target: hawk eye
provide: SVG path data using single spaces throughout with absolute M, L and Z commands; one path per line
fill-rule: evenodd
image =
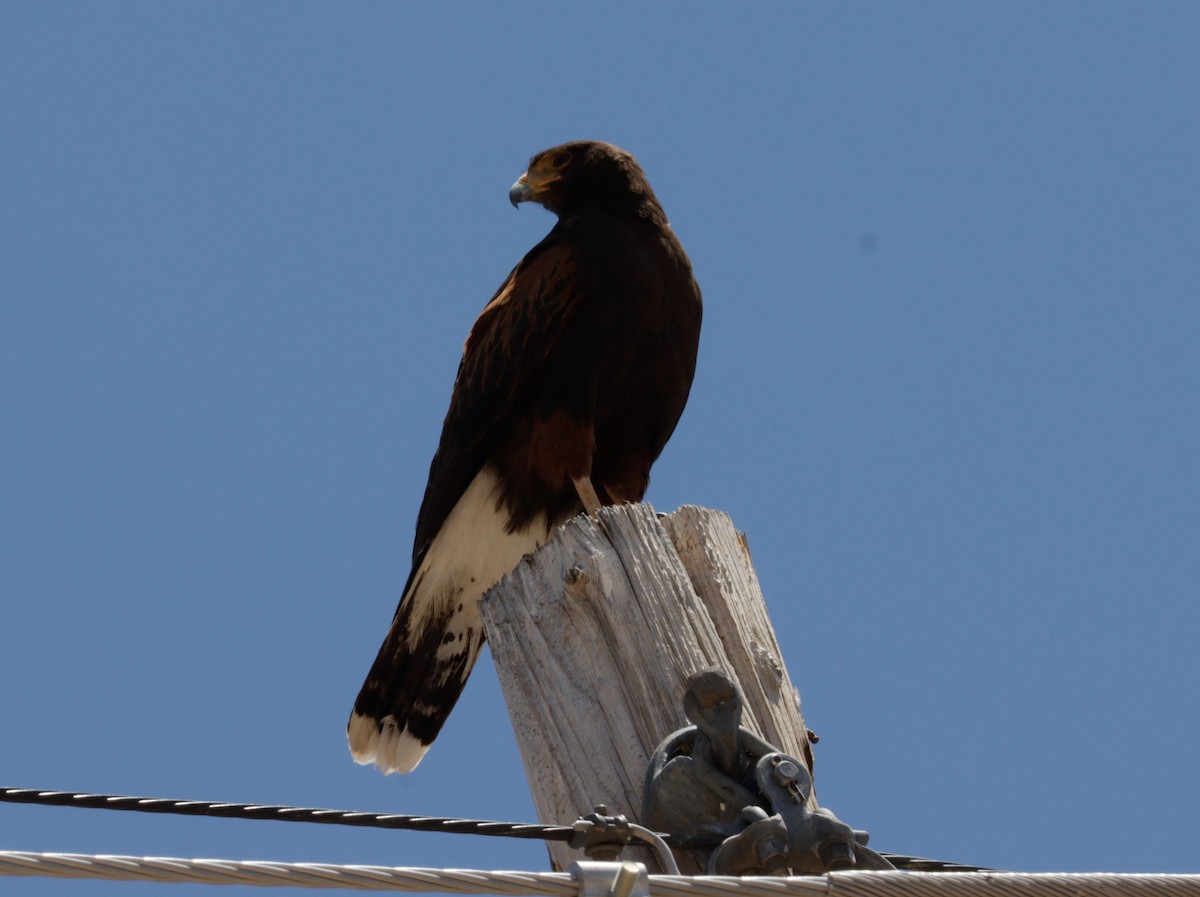
M 566 152 L 560 152 L 555 154 L 551 161 L 552 166 L 555 168 L 562 168 L 570 161 L 570 154 Z

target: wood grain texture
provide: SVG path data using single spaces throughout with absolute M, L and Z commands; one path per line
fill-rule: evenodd
M 813 764 L 810 742 L 800 708 L 800 696 L 787 671 L 754 568 L 745 534 L 737 531 L 727 513 L 687 505 L 661 521 L 678 552 L 692 584 L 714 624 L 747 704 L 742 724 L 787 753 L 805 760 L 811 773 Z
M 652 751 L 670 733 L 688 724 L 681 705 L 687 676 L 701 669 L 719 667 L 735 678 L 745 698 L 743 725 L 811 765 L 808 741 L 795 692 L 784 666 L 745 543 L 724 513 L 688 506 L 661 520 L 649 505 L 641 504 L 603 508 L 596 518 L 577 517 L 487 594 L 481 605 L 482 617 L 541 822 L 567 825 L 599 803 L 639 821 L 645 772 Z M 554 866 L 564 869 L 582 854 L 561 843 L 549 847 Z M 637 856 L 657 870 L 652 856 Z

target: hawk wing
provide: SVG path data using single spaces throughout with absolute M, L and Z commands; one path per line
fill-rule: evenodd
M 495 433 L 526 401 L 537 380 L 537 374 L 562 335 L 573 312 L 580 305 L 578 255 L 556 227 L 514 269 L 483 310 L 467 338 L 438 447 L 431 464 L 428 482 L 417 521 L 413 553 L 414 570 L 457 502 L 487 460 Z
M 535 395 L 543 365 L 579 304 L 576 253 L 552 232 L 511 273 L 475 322 L 466 344 L 417 523 L 412 569 L 390 628 L 355 703 L 348 727 L 352 753 L 359 763 L 375 762 L 383 771 L 409 771 L 417 765 L 456 702 L 483 643 L 477 603 L 481 595 L 547 537 L 548 525 L 512 529 L 506 511 L 495 503 L 499 481 L 494 470 L 485 470 L 498 445 L 510 438 L 510 425 L 526 411 L 529 395 Z

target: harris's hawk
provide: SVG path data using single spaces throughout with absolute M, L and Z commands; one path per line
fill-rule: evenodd
M 647 489 L 650 468 L 667 442 L 685 406 L 695 368 L 702 310 L 701 295 L 689 262 L 641 168 L 630 154 L 604 142 L 573 142 L 538 153 L 508 194 L 513 204 L 534 201 L 559 216 L 555 227 L 514 268 L 477 319 L 468 336 L 416 526 L 412 570 L 388 633 L 358 695 L 347 727 L 354 760 L 374 764 L 386 773 L 414 770 L 442 727 L 463 688 L 484 640 L 477 604 L 483 594 L 573 515 L 607 504 L 639 501 Z

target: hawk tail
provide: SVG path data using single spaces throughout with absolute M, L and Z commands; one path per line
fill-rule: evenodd
M 432 571 L 417 570 L 403 598 L 388 633 L 356 699 L 347 729 L 351 753 L 356 763 L 376 765 L 384 774 L 412 771 L 417 766 L 442 727 L 462 691 L 484 641 L 476 601 L 456 601 L 454 583 L 430 581 Z
M 460 696 L 485 640 L 478 605 L 481 596 L 547 538 L 547 528 L 541 519 L 526 529 L 508 532 L 508 514 L 496 505 L 496 475 L 486 466 L 472 481 L 413 570 L 392 624 L 358 695 L 347 728 L 351 754 L 358 764 L 375 764 L 383 773 L 410 772 L 417 766 L 442 727 Z

